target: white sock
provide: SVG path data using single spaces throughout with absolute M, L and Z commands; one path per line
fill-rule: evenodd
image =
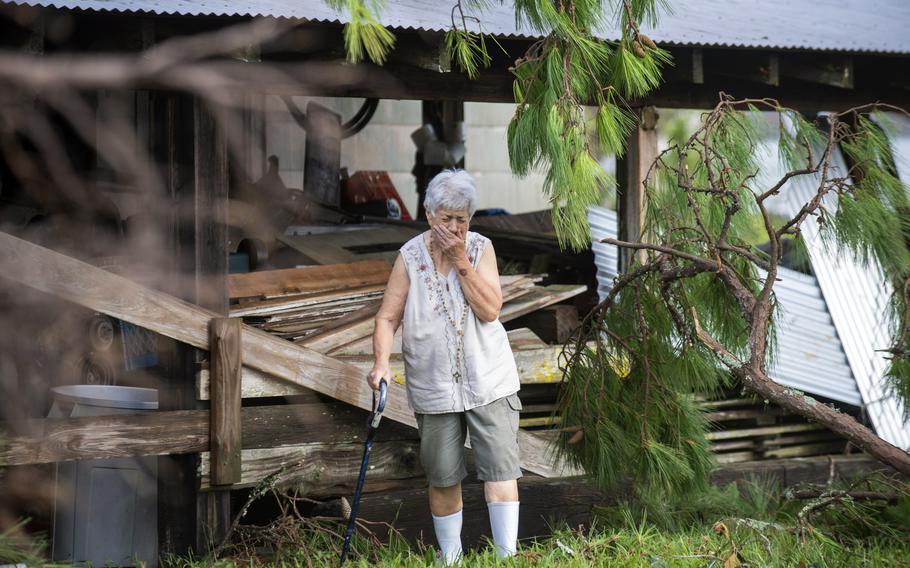
M 517 550 L 517 542 L 519 518 L 519 501 L 512 501 L 508 502 L 488 502 L 488 508 L 493 538 L 497 553 L 499 557 L 506 557 L 515 555 Z
M 462 509 L 455 513 L 445 516 L 441 516 L 432 515 L 433 522 L 436 536 L 445 564 L 455 564 L 459 562 L 462 555 L 461 530 L 462 528 Z

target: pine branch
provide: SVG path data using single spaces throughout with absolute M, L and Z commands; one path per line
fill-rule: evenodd
M 587 248 L 590 239 L 586 208 L 600 202 L 604 193 L 616 183 L 600 166 L 592 154 L 583 104 L 596 104 L 595 132 L 603 150 L 621 153 L 628 135 L 635 123 L 624 97 L 642 96 L 660 83 L 660 66 L 669 61 L 669 56 L 650 41 L 642 43 L 636 23 L 631 26 L 627 15 L 622 26 L 622 39 L 614 45 L 593 38 L 592 30 L 598 29 L 605 20 L 605 3 L 599 0 L 554 3 L 547 0 L 516 0 L 517 20 L 547 35 L 544 40 L 535 43 L 513 68 L 515 101 L 519 103 L 508 131 L 510 162 L 514 173 L 522 177 L 538 166 L 547 168 L 544 189 L 553 205 L 553 221 L 560 243 L 578 250 Z M 651 13 L 653 1 L 624 2 L 627 14 Z
M 559 407 L 567 423 L 576 424 L 587 433 L 571 446 L 562 439 L 561 452 L 585 468 L 604 488 L 627 474 L 638 477 L 637 492 L 681 492 L 706 480 L 712 457 L 705 436 L 707 425 L 697 411 L 686 407 L 683 395 L 708 396 L 734 378 L 763 398 L 828 427 L 865 451 L 901 471 L 910 471 L 910 454 L 886 442 L 853 419 L 797 391 L 779 385 L 768 377 L 767 365 L 774 352 L 776 305 L 774 290 L 786 235 L 798 235 L 809 216 L 824 216 L 823 228 L 836 246 L 858 252 L 881 265 L 897 291 L 892 299 L 893 336 L 890 381 L 899 396 L 910 395 L 910 244 L 910 230 L 904 220 L 910 204 L 905 187 L 896 178 L 886 139 L 862 116 L 848 129 L 841 114 L 829 115 L 825 132 L 769 99 L 734 100 L 724 95 L 694 134 L 661 153 L 647 173 L 644 233 L 651 242 L 632 243 L 610 238 L 602 241 L 623 249 L 648 251 L 626 273 L 617 278 L 607 298 L 585 319 L 570 344 L 575 351 L 567 357 Z M 757 188 L 755 157 L 765 122 L 755 114 L 760 110 L 776 111 L 791 127 L 780 133 L 782 159 L 791 169 L 764 188 Z M 817 176 L 818 187 L 791 219 L 778 220 L 769 212 L 766 201 L 787 190 L 789 181 L 804 175 Z M 760 256 L 741 236 L 758 222 L 769 240 L 769 253 Z M 852 165 L 846 176 L 834 168 L 834 155 L 839 147 L 850 157 Z M 822 207 L 828 197 L 840 201 L 833 215 Z M 616 369 L 616 360 L 629 362 L 621 374 Z
M 369 6 L 365 0 L 325 0 L 330 7 L 339 12 L 346 9 L 349 15 L 349 21 L 344 27 L 345 44 L 348 60 L 352 63 L 358 63 L 368 58 L 374 63 L 382 66 L 395 42 L 394 35 L 384 26 L 380 23 L 377 16 L 385 3 L 381 0 L 371 0 Z

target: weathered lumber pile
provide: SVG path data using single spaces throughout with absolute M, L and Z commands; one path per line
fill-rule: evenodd
M 800 457 L 845 453 L 848 448 L 848 442 L 818 423 L 811 423 L 774 405 L 767 405 L 757 398 L 731 396 L 716 400 L 699 400 L 698 404 L 704 409 L 706 418 L 712 423 L 712 431 L 707 435 L 718 462 L 722 464 L 769 459 Z
M 230 274 L 231 316 L 242 318 L 245 323 L 357 367 L 365 375 L 372 366 L 372 337 L 374 321 L 394 257 L 242 274 Z M 522 396 L 528 401 L 520 423 L 522 427 L 535 428 L 551 426 L 559 421 L 553 414 L 561 374 L 558 361 L 566 335 L 579 323 L 575 306 L 559 303 L 585 292 L 588 286 L 575 284 L 541 284 L 545 274 L 519 274 L 500 276 L 504 302 L 499 319 L 510 328 L 509 337 L 523 386 Z M 376 242 L 392 241 L 375 248 L 390 249 L 398 241 L 413 234 L 413 228 L 389 227 L 285 238 L 310 258 L 347 258 L 351 248 L 366 254 L 376 254 L 364 251 L 365 236 L 372 234 Z M 303 392 L 296 384 L 270 385 L 267 378 L 248 372 L 244 374 L 244 396 L 289 396 Z M 391 358 L 393 379 L 400 384 L 405 382 L 400 331 L 395 337 Z M 207 375 L 204 370 L 199 379 L 199 398 L 209 397 Z M 543 341 L 536 331 L 552 342 Z
M 230 275 L 228 288 L 231 299 L 231 316 L 241 318 L 246 323 L 357 368 L 363 378 L 372 366 L 372 338 L 374 322 L 398 247 L 417 232 L 414 228 L 393 226 L 284 237 L 280 239 L 310 259 L 333 260 L 355 260 L 334 264 Z M 528 406 L 529 417 L 521 417 L 521 427 L 546 426 L 549 419 L 538 416 L 544 407 L 555 408 L 557 384 L 562 378 L 557 361 L 563 346 L 547 344 L 528 328 L 515 328 L 508 332 L 523 386 L 522 393 L 542 402 Z M 503 323 L 522 321 L 549 308 L 566 307 L 557 304 L 586 292 L 588 287 L 582 284 L 541 284 L 546 274 L 519 274 L 500 276 L 504 303 L 499 318 Z M 250 369 L 243 369 L 243 397 L 291 396 L 303 394 L 308 390 L 292 383 L 276 383 L 267 376 Z M 394 339 L 391 360 L 394 382 L 405 384 L 400 329 Z M 524 458 L 542 460 L 543 471 L 548 471 L 544 439 L 523 436 L 525 446 L 535 445 L 537 451 L 523 451 Z M 210 398 L 208 372 L 203 368 L 197 382 L 199 399 Z M 280 449 L 258 451 L 257 461 L 286 458 Z
M 328 456 L 339 454 L 338 440 L 319 438 L 318 428 L 290 429 L 285 436 L 269 436 L 277 422 L 242 411 L 239 399 L 283 395 L 323 396 L 317 419 L 326 422 L 332 432 L 349 421 L 337 412 L 341 402 L 367 410 L 372 407 L 372 393 L 364 379 L 363 365 L 324 352 L 342 344 L 348 330 L 343 324 L 314 336 L 323 342 L 305 346 L 247 325 L 240 325 L 234 344 L 241 356 L 237 359 L 240 392 L 228 420 L 242 432 L 239 479 L 231 483 L 254 484 L 268 471 L 268 464 L 295 462 L 301 455 L 329 466 Z M 213 323 L 222 315 L 8 234 L 0 232 L 0 266 L 7 279 L 205 351 L 215 348 L 209 333 Z M 130 417 L 124 424 L 110 424 L 110 417 L 44 419 L 0 455 L 0 465 L 35 463 L 73 459 L 152 454 L 203 453 L 201 475 L 216 458 L 208 453 L 210 433 L 204 411 L 163 411 L 155 414 L 161 427 L 149 429 L 140 424 L 145 418 Z M 574 469 L 548 455 L 546 440 L 524 431 L 518 433 L 523 470 L 549 477 L 575 473 Z M 380 482 L 390 470 L 409 477 L 419 474 L 419 466 L 413 458 L 414 441 L 404 441 L 402 446 L 389 445 L 390 469 L 370 473 L 369 478 Z M 533 286 L 531 292 L 511 301 L 514 315 L 570 297 L 574 289 Z M 197 379 L 197 398 L 224 406 L 212 384 L 215 379 L 223 385 L 238 383 L 226 373 L 200 368 Z M 412 428 L 416 425 L 402 388 L 391 388 L 384 417 Z M 321 293 L 327 289 L 325 282 L 291 289 L 277 281 L 287 296 Z M 348 446 L 341 454 L 346 455 L 361 442 L 356 436 L 345 439 Z M 278 405 L 277 415 L 293 415 L 292 405 Z M 0 425 L 0 433 L 13 440 L 12 428 Z M 357 468 L 349 468 L 337 479 L 350 482 L 349 473 Z M 320 468 L 311 475 L 322 479 L 327 473 Z M 243 296 L 251 301 L 267 301 L 260 296 Z M 172 427 L 193 417 L 181 429 Z M 534 283 L 532 278 L 520 286 Z
M 245 323 L 290 340 L 298 340 L 317 332 L 331 322 L 355 312 L 363 311 L 364 318 L 379 305 L 391 268 L 387 261 L 359 261 L 353 263 L 278 270 L 229 275 L 228 288 L 232 303 L 230 317 L 241 317 Z
M 371 340 L 375 315 L 381 303 L 384 287 L 391 270 L 391 264 L 380 259 L 348 263 L 230 275 L 228 288 L 231 296 L 231 317 L 239 317 L 247 324 L 319 352 L 329 354 L 367 371 L 372 362 Z M 585 285 L 551 284 L 543 287 L 539 284 L 545 275 L 512 275 L 500 277 L 504 303 L 499 319 L 506 323 L 575 296 L 585 291 Z M 556 358 L 561 348 L 547 344 L 528 329 L 516 329 L 508 333 L 525 383 L 555 382 L 559 380 Z M 399 331 L 393 347 L 392 365 L 397 378 L 403 379 Z M 271 395 L 292 394 L 289 389 L 279 393 L 272 390 Z

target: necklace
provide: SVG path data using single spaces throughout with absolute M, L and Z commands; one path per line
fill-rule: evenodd
M 430 240 L 430 260 L 433 266 L 434 278 L 437 294 L 440 299 L 447 320 L 453 328 L 455 332 L 455 361 L 452 370 L 454 380 L 457 384 L 462 377 L 461 369 L 461 365 L 463 345 L 463 333 L 465 326 L 468 310 L 468 302 L 465 300 L 460 316 L 460 322 L 456 323 L 453 313 L 454 309 L 454 298 L 449 294 L 452 305 L 452 309 L 450 310 L 443 293 L 441 284 L 439 280 L 439 273 L 436 269 L 435 259 L 434 258 L 435 244 L 431 235 Z

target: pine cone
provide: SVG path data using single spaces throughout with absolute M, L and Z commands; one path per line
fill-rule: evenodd
M 656 50 L 657 46 L 655 42 L 650 38 L 644 34 L 639 34 L 637 39 L 641 44 L 649 49 Z
M 642 59 L 646 57 L 646 54 L 643 47 L 641 43 L 637 40 L 632 40 L 631 45 L 632 50 L 635 56 Z

